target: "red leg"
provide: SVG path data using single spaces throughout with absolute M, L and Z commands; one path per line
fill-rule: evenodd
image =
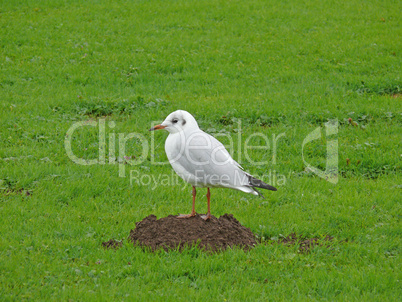
M 211 218 L 210 207 L 210 190 L 208 186 L 207 190 L 207 194 L 206 195 L 207 199 L 207 203 L 208 209 L 207 215 L 203 215 L 202 218 L 205 220 L 209 220 Z
M 187 218 L 194 217 L 196 215 L 195 208 L 196 191 L 196 189 L 193 185 L 192 193 L 193 199 L 192 210 L 191 214 L 181 214 L 177 217 L 180 218 Z
M 192 191 L 193 200 L 192 209 L 191 215 L 194 216 L 196 215 L 195 208 L 196 193 L 196 189 L 194 185 Z

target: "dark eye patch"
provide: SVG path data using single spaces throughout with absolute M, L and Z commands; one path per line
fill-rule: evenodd
M 183 120 L 182 125 L 184 126 L 186 124 L 186 120 Z

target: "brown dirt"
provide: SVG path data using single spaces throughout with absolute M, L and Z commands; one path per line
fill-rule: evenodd
M 9 195 L 19 194 L 29 196 L 33 195 L 32 194 L 32 192 L 28 190 L 22 188 L 20 189 L 0 189 L 0 193 L 1 193 L 6 196 Z
M 104 248 L 111 249 L 117 249 L 121 247 L 122 245 L 122 241 L 114 240 L 115 239 L 110 239 L 109 241 L 101 243 Z
M 185 247 L 197 245 L 199 248 L 211 251 L 225 250 L 229 247 L 239 247 L 248 250 L 256 245 L 254 234 L 247 228 L 243 226 L 234 218 L 232 214 L 225 214 L 218 218 L 212 216 L 209 221 L 204 221 L 199 215 L 186 219 L 180 219 L 172 215 L 157 220 L 156 216 L 151 215 L 136 223 L 136 228 L 130 232 L 129 240 L 136 245 L 149 248 L 154 251 L 161 248 L 166 250 L 179 248 L 179 250 Z
M 151 215 L 136 223 L 135 229 L 130 231 L 128 240 L 134 243 L 134 246 L 138 246 L 155 251 L 159 249 L 163 249 L 167 251 L 170 249 L 177 249 L 181 250 L 186 247 L 196 246 L 207 251 L 215 251 L 224 250 L 232 247 L 236 247 L 248 250 L 252 248 L 257 244 L 255 235 L 247 228 L 243 226 L 234 218 L 232 214 L 225 214 L 217 219 L 214 215 L 209 221 L 204 221 L 198 214 L 194 217 L 186 219 L 180 219 L 172 215 L 162 218 L 158 220 L 155 215 Z M 282 244 L 291 246 L 298 245 L 300 253 L 308 253 L 316 246 L 323 246 L 329 248 L 329 242 L 333 240 L 332 236 L 307 238 L 293 233 L 278 240 L 270 240 L 258 242 L 264 244 Z M 122 241 L 112 239 L 102 243 L 103 247 L 109 249 L 117 249 L 122 247 Z

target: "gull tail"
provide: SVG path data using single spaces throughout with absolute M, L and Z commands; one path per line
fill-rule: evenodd
M 256 188 L 261 188 L 274 191 L 278 191 L 276 190 L 278 189 L 250 175 L 248 175 L 248 178 L 250 187 L 252 187 L 254 191 L 258 193 L 258 195 L 263 196 Z

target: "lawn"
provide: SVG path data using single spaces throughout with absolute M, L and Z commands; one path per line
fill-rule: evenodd
M 401 283 L 402 118 L 401 1 L 261 1 L 58 1 L 1 1 L 0 17 L 0 300 L 139 301 L 280 301 L 284 300 L 355 301 L 398 301 L 402 295 Z M 159 217 L 191 211 L 191 186 L 174 176 L 164 151 L 165 131 L 149 132 L 149 128 L 177 109 L 187 110 L 195 116 L 201 128 L 219 138 L 246 170 L 277 187 L 277 192 L 264 191 L 265 199 L 228 189 L 212 189 L 212 215 L 231 213 L 263 241 L 248 253 L 238 249 L 212 254 L 198 250 L 146 252 L 123 239 L 123 248 L 114 251 L 102 248 L 102 241 L 127 238 L 135 223 L 152 214 Z M 300 253 L 298 247 L 272 243 L 292 233 L 306 238 L 331 236 L 335 238 L 329 244 L 314 247 L 309 253 Z M 337 143 L 337 179 L 331 183 L 313 173 L 307 166 L 326 170 L 327 144 Z M 197 212 L 206 212 L 205 189 L 199 189 Z M 328 132 L 328 121 L 338 121 L 335 133 Z M 320 133 L 320 137 L 307 142 L 312 133 Z

